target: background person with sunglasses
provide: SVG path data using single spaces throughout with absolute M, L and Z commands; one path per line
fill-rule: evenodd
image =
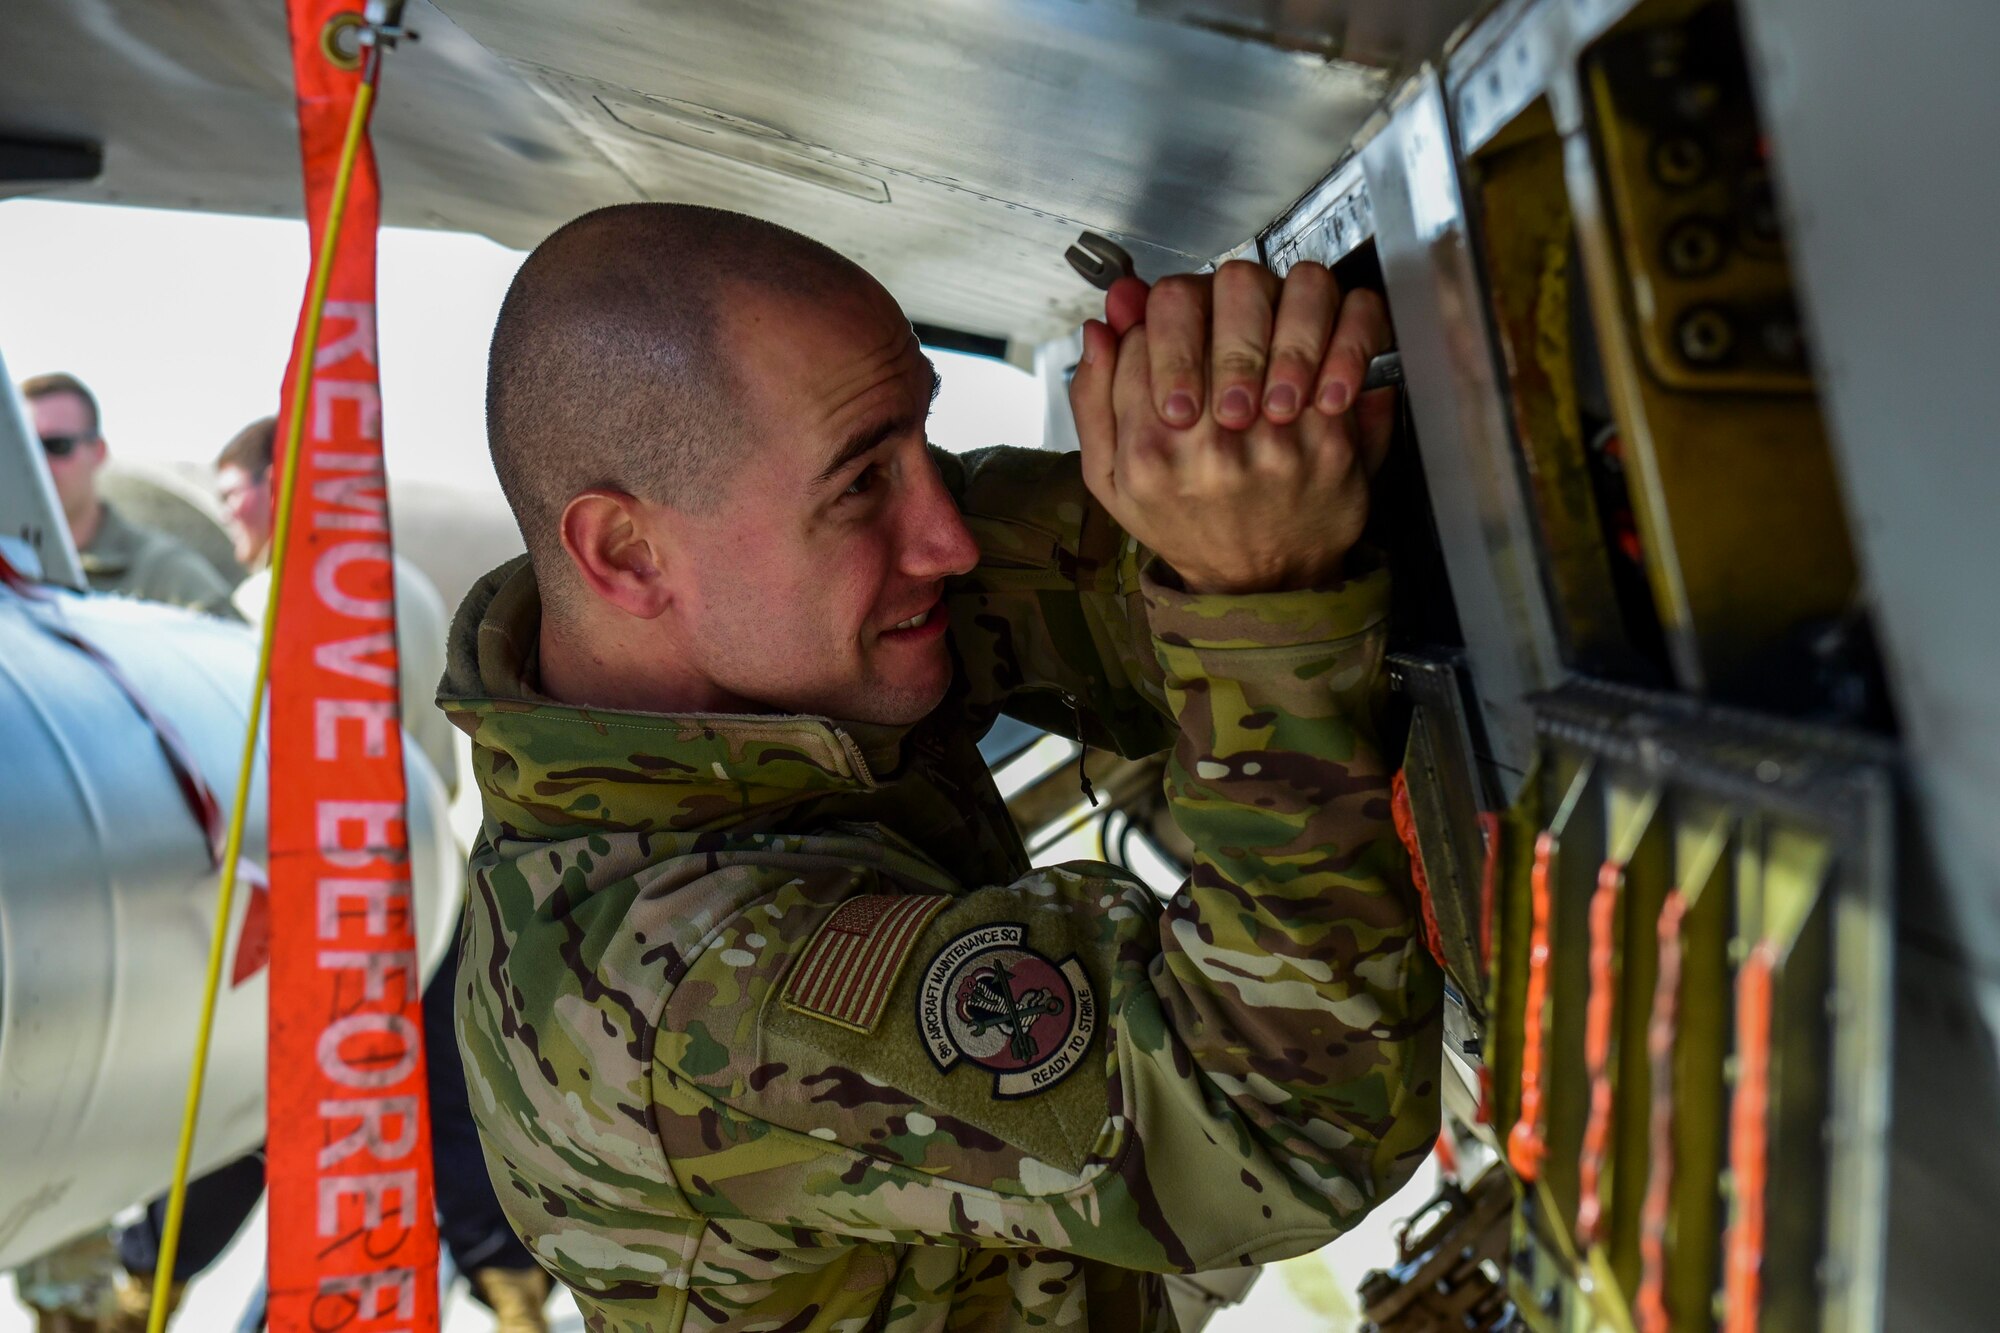
M 65 372 L 34 376 L 21 384 L 88 582 L 93 590 L 182 606 L 216 615 L 235 617 L 229 587 L 211 565 L 192 548 L 164 532 L 129 521 L 99 495 L 98 476 L 108 457 L 95 398 L 83 383 Z

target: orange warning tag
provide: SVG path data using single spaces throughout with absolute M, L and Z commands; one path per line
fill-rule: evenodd
M 783 998 L 787 1007 L 864 1033 L 872 1032 L 918 937 L 932 918 L 952 899 L 947 895 L 875 895 L 850 898 L 826 919 L 793 968 Z

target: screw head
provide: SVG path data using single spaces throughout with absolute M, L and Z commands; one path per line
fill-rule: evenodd
M 1736 337 L 1734 325 L 1726 313 L 1714 306 L 1701 306 L 1686 312 L 1676 324 L 1675 341 L 1681 356 L 1691 364 L 1704 367 L 1715 366 L 1727 361 L 1735 349 Z
M 1711 274 L 1722 266 L 1727 250 L 1724 232 L 1714 221 L 1703 217 L 1688 217 L 1677 221 L 1668 228 L 1662 243 L 1662 257 L 1669 272 L 1679 278 L 1695 278 Z
M 1710 154 L 1700 140 L 1688 135 L 1676 135 L 1664 139 L 1655 144 L 1650 155 L 1652 172 L 1659 183 L 1674 189 L 1686 188 L 1699 182 L 1707 176 L 1710 166 Z

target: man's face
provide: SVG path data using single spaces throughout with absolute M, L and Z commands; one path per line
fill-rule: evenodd
M 89 409 L 82 399 L 71 392 L 54 392 L 37 397 L 29 401 L 35 432 L 44 442 L 47 460 L 65 516 L 72 528 L 95 511 L 97 504 L 96 475 L 105 460 L 106 449 L 91 420 Z
M 235 464 L 226 464 L 217 469 L 216 480 L 218 497 L 224 510 L 225 525 L 231 537 L 237 562 L 248 567 L 264 554 L 270 540 L 272 521 L 270 469 L 255 474 Z
M 684 643 L 696 669 L 722 690 L 752 706 L 886 724 L 913 724 L 941 702 L 950 677 L 942 583 L 976 564 L 977 549 L 927 453 L 925 426 L 936 378 L 899 307 L 872 281 L 830 299 L 807 302 L 743 290 L 730 305 L 729 336 L 745 403 L 742 456 L 727 475 L 719 503 L 705 516 L 666 512 L 684 568 L 673 580 Z

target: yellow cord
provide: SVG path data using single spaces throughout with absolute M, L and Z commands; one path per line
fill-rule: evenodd
M 192 1155 L 237 878 L 237 869 L 270 668 L 302 436 L 329 277 L 338 242 L 351 177 L 374 94 L 376 62 L 372 60 L 357 91 L 341 153 L 306 309 L 306 322 L 285 445 L 259 654 L 233 810 L 227 835 L 201 1015 L 172 1182 L 155 1270 L 147 1333 L 164 1333 Z

